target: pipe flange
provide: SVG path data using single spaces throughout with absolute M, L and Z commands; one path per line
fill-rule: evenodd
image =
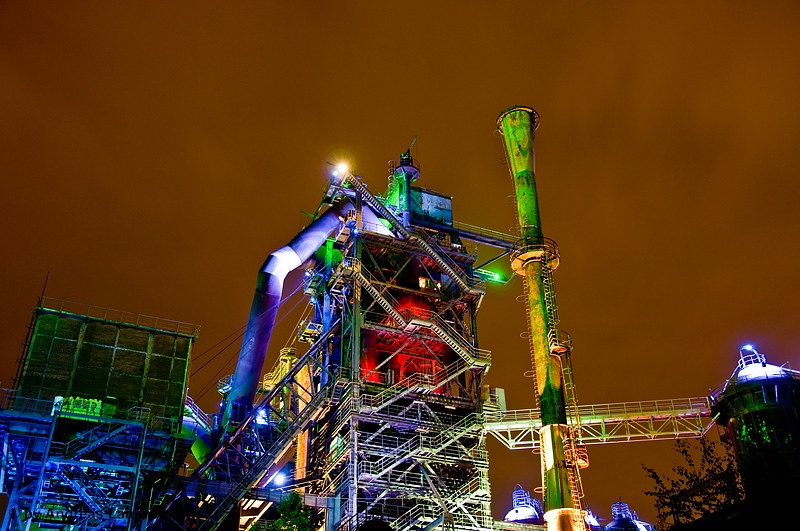
M 546 265 L 551 271 L 555 271 L 560 265 L 560 256 L 557 243 L 549 238 L 544 238 L 544 243 L 531 245 L 523 247 L 515 251 L 511 255 L 511 269 L 518 275 L 525 276 L 524 269 L 528 262 L 533 261 L 540 262 Z

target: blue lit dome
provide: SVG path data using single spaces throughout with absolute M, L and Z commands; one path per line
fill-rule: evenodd
M 587 506 L 587 513 L 585 517 L 585 521 L 586 525 L 592 531 L 602 531 L 603 529 L 602 525 L 599 522 L 596 516 Z
M 605 526 L 605 531 L 639 531 L 639 527 L 631 520 L 623 517 L 613 519 L 610 523 Z
M 722 427 L 721 439 L 732 444 L 741 474 L 745 497 L 770 502 L 781 499 L 785 502 L 795 501 L 800 483 L 800 446 L 797 442 L 800 438 L 800 372 L 793 370 L 786 365 L 778 366 L 767 363 L 766 357 L 749 344 L 740 348 L 740 358 L 736 369 L 720 391 L 711 392 L 711 412 L 718 426 Z
M 605 531 L 646 531 L 648 527 L 653 528 L 648 524 L 639 521 L 631 512 L 628 505 L 620 501 L 612 505 L 612 516 L 613 520 L 604 527 Z
M 725 389 L 733 386 L 766 380 L 783 379 L 794 379 L 788 369 L 767 363 L 764 355 L 759 353 L 750 345 L 745 345 L 740 350 L 740 358 L 738 362 L 737 367 L 732 376 L 726 384 Z
M 532 523 L 539 524 L 543 523 L 543 508 L 540 500 L 531 498 L 530 493 L 526 491 L 518 484 L 513 493 L 513 509 L 508 512 L 504 519 L 505 521 L 521 523 Z

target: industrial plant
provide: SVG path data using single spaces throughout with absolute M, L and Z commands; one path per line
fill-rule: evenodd
M 379 195 L 345 165 L 332 165 L 328 186 L 313 221 L 289 242 L 269 255 L 258 271 L 255 292 L 235 371 L 218 382 L 220 410 L 206 413 L 187 394 L 190 364 L 198 326 L 42 297 L 36 308 L 15 381 L 0 403 L 1 489 L 9 498 L 1 529 L 11 531 L 50 529 L 77 531 L 259 530 L 268 528 L 272 508 L 291 491 L 300 492 L 315 527 L 327 531 L 354 531 L 377 521 L 396 531 L 580 530 L 603 529 L 585 503 L 580 471 L 589 465 L 589 445 L 700 437 L 717 425 L 739 458 L 746 495 L 754 499 L 772 491 L 761 472 L 766 454 L 772 476 L 790 484 L 800 479 L 799 373 L 770 364 L 754 347 L 746 346 L 731 380 L 709 396 L 612 404 L 579 405 L 571 362 L 572 341 L 560 328 L 553 274 L 561 263 L 557 244 L 542 233 L 536 184 L 534 140 L 540 117 L 532 108 L 517 106 L 502 112 L 497 121 L 513 183 L 518 231 L 511 235 L 453 219 L 453 198 L 416 185 L 421 170 L 410 149 L 390 164 L 387 189 Z M 489 268 L 497 260 L 507 260 L 523 285 L 533 389 L 528 410 L 507 410 L 504 391 L 484 384 L 493 358 L 478 342 L 478 314 L 489 283 L 509 281 Z M 532 495 L 519 485 L 505 521 L 492 519 L 486 441 L 491 435 L 510 450 L 533 450 L 541 456 L 541 485 Z M 302 290 L 309 304 L 292 346 L 277 350 L 271 341 L 289 273 L 303 271 Z M 608 529 L 651 529 L 621 501 L 612 508 Z M 476 244 L 496 252 L 479 262 Z

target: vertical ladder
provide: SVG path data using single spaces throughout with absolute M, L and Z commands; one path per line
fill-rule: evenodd
M 530 376 L 533 384 L 534 392 L 534 408 L 539 408 L 539 400 L 538 385 L 536 371 L 535 351 L 533 335 L 530 318 L 526 312 L 526 319 L 527 337 L 529 348 L 531 370 L 525 373 L 525 376 Z M 528 290 L 527 282 L 523 280 L 524 303 L 527 309 L 528 305 L 529 289 Z
M 570 420 L 573 427 L 580 430 L 580 417 L 579 413 L 570 355 L 569 350 L 559 356 L 562 368 L 562 384 L 565 400 L 565 404 L 567 411 L 567 415 Z
M 560 321 L 559 315 L 554 281 L 550 267 L 544 262 L 542 264 L 542 278 L 544 290 L 544 295 L 548 316 L 549 323 L 551 327 L 555 327 Z

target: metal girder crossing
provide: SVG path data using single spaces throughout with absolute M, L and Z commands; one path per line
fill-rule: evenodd
M 102 423 L 94 429 L 66 444 L 64 451 L 65 458 L 73 459 L 77 459 L 89 452 L 98 448 L 126 430 L 130 428 L 131 424 L 127 423 Z
M 578 407 L 580 420 L 579 442 L 583 444 L 595 444 L 700 437 L 713 425 L 708 397 L 692 398 L 616 403 L 596 405 L 583 405 Z M 492 435 L 510 449 L 539 449 L 539 429 L 543 426 L 537 409 L 486 413 L 485 432 Z
M 380 291 L 374 286 L 375 280 L 366 270 L 362 270 L 361 265 L 359 260 L 351 258 L 346 258 L 342 263 L 342 273 L 344 277 L 353 277 L 373 298 L 398 324 L 402 329 L 407 325 L 406 321 L 400 313 L 395 309 L 399 306 L 397 303 L 386 290 Z
M 228 494 L 217 501 L 215 508 L 203 523 L 198 526 L 198 531 L 208 531 L 216 529 L 228 515 L 249 492 L 253 488 L 257 485 L 269 468 L 288 447 L 302 430 L 308 426 L 310 421 L 316 418 L 320 412 L 322 403 L 328 397 L 324 390 L 319 391 L 288 428 L 281 435 L 268 451 L 260 456 Z
M 336 321 L 292 366 L 270 391 L 265 394 L 233 432 L 229 434 L 194 472 L 193 478 L 199 479 L 209 474 L 230 484 L 231 490 L 219 494 L 218 498 L 198 528 L 205 530 L 215 529 L 251 490 L 260 487 L 259 483 L 272 465 L 288 450 L 295 437 L 323 412 L 331 385 L 318 387 L 313 384 L 314 376 L 325 370 L 323 360 L 327 344 L 340 327 L 342 321 Z M 171 489 L 162 502 L 158 516 L 151 520 L 149 528 L 154 528 L 175 503 L 186 495 L 199 505 L 204 499 L 193 498 L 193 492 L 179 489 Z M 283 411 L 272 404 L 282 399 L 284 391 L 289 388 L 295 389 L 298 411 Z M 261 440 L 257 434 L 258 414 L 264 415 L 276 432 L 272 440 Z M 312 384 L 307 389 L 297 378 L 301 372 L 307 373 Z M 261 449 L 258 451 L 241 451 L 248 447 Z

